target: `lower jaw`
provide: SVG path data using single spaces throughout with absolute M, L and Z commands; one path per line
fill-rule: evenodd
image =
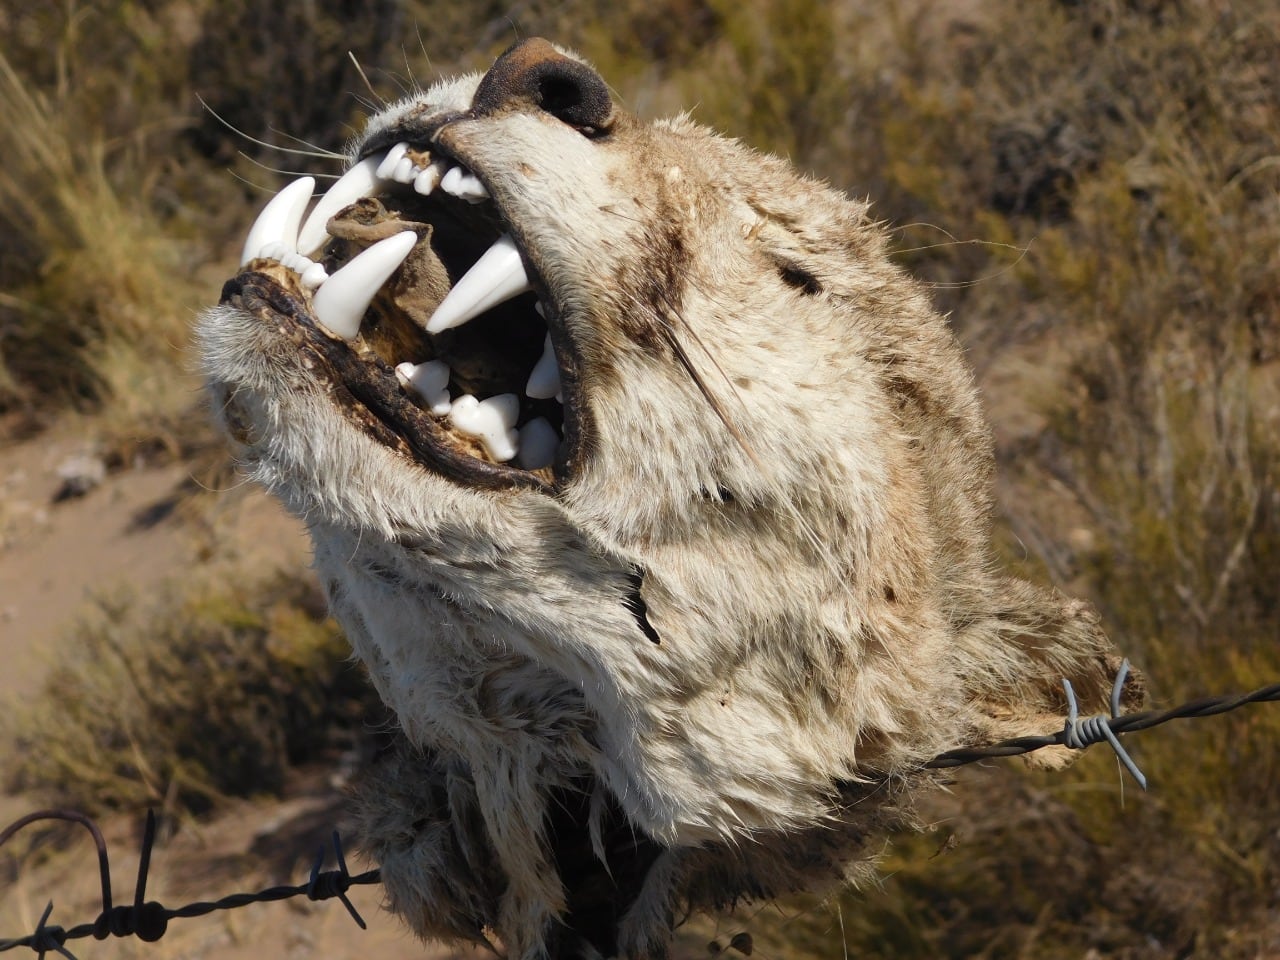
M 300 363 L 310 375 L 330 386 L 334 403 L 344 417 L 381 444 L 397 451 L 427 470 L 469 487 L 481 489 L 529 489 L 550 494 L 555 483 L 550 468 L 534 471 L 492 463 L 472 455 L 443 425 L 417 406 L 402 389 L 392 367 L 376 355 L 360 356 L 349 344 L 322 331 L 309 314 L 302 299 L 269 274 L 250 269 L 226 283 L 220 300 L 277 327 L 296 346 Z

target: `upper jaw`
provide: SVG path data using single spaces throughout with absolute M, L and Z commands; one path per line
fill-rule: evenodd
M 223 303 L 241 301 L 247 283 L 261 302 L 306 330 L 312 352 L 326 359 L 313 373 L 345 388 L 333 394 L 348 418 L 367 422 L 369 413 L 398 439 L 397 446 L 424 466 L 459 482 L 486 487 L 520 487 L 552 492 L 580 469 L 584 450 L 580 366 L 560 310 L 516 228 L 492 199 L 482 172 L 439 143 L 438 132 L 459 114 L 444 113 L 424 123 L 383 130 L 363 145 L 349 171 L 313 205 L 310 177 L 293 183 L 270 201 L 251 230 L 241 259 L 244 272 L 224 290 Z M 260 295 L 273 284 L 288 296 Z

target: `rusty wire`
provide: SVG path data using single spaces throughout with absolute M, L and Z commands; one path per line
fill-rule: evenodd
M 252 893 L 233 894 L 214 901 L 201 901 L 171 909 L 145 898 L 146 881 L 156 832 L 155 815 L 149 811 L 143 838 L 133 903 L 113 907 L 108 851 L 102 833 L 89 817 L 71 810 L 43 810 L 28 814 L 0 832 L 0 846 L 28 824 L 43 820 L 59 820 L 82 824 L 91 834 L 97 849 L 102 893 L 102 910 L 94 921 L 69 928 L 47 923 L 54 907 L 50 900 L 33 933 L 20 938 L 0 940 L 0 953 L 26 946 L 43 958 L 49 951 L 76 960 L 65 944 L 83 938 L 133 937 L 153 943 L 166 933 L 170 919 L 189 919 L 255 904 L 304 896 L 313 901 L 338 898 L 362 930 L 367 926 L 345 893 L 353 886 L 381 883 L 380 870 L 374 869 L 352 876 L 347 868 L 338 832 L 331 834 L 337 869 L 322 871 L 328 850 L 320 848 L 307 882 L 292 886 L 278 886 Z M 1177 719 L 1197 719 L 1223 714 L 1250 704 L 1280 701 L 1280 682 L 1243 694 L 1200 698 L 1170 709 L 1119 715 L 1117 698 L 1113 696 L 1113 715 L 1079 719 L 1074 710 L 1063 730 L 1051 735 L 1019 737 L 988 746 L 948 750 L 924 764 L 925 769 L 948 769 L 985 760 L 1024 755 L 1052 745 L 1083 749 L 1102 741 L 1117 747 L 1116 735 L 1146 730 Z M 1115 684 L 1117 692 L 1123 682 L 1123 671 Z M 1074 696 L 1068 687 L 1068 700 L 1074 705 Z

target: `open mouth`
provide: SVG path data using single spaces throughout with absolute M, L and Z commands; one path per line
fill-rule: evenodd
M 468 483 L 546 487 L 564 475 L 576 446 L 573 412 L 558 353 L 547 319 L 555 311 L 538 278 L 530 275 L 504 218 L 481 180 L 468 168 L 436 150 L 402 142 L 360 160 L 308 211 L 315 183 L 310 177 L 295 181 L 270 200 L 248 233 L 242 258 L 242 274 L 223 292 L 226 301 L 250 274 L 277 283 L 288 296 L 269 300 L 292 306 L 283 312 L 304 328 L 308 346 L 322 357 L 329 376 L 346 388 L 335 392 L 341 406 L 358 404 L 400 440 L 402 447 L 427 467 Z

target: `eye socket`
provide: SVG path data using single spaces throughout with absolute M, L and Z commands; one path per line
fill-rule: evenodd
M 654 644 L 661 644 L 661 639 L 655 628 L 649 623 L 647 607 L 641 593 L 643 583 L 644 571 L 638 567 L 633 567 L 632 573 L 627 577 L 632 587 L 623 603 L 632 614 L 637 624 L 646 637 Z
M 823 288 L 819 280 L 812 274 L 793 263 L 780 263 L 778 267 L 779 275 L 783 282 L 807 295 L 815 295 L 821 292 Z

